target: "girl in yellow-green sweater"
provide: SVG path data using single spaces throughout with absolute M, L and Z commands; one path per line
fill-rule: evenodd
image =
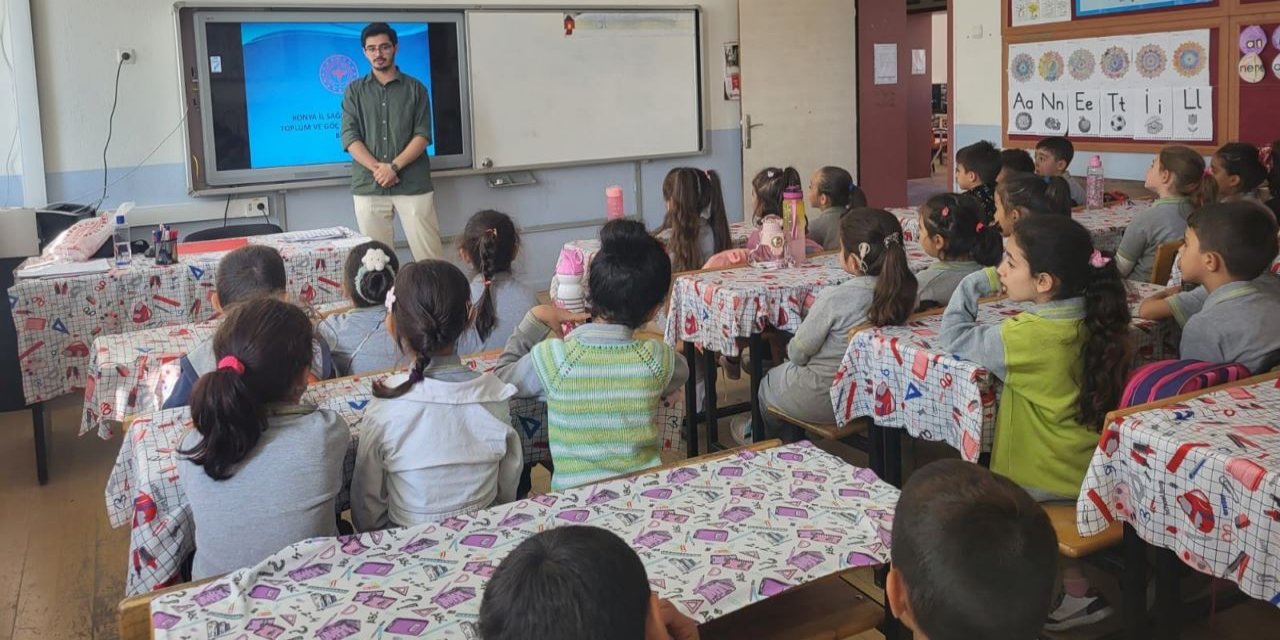
M 1131 360 L 1132 344 L 1126 289 L 1111 257 L 1094 249 L 1089 232 L 1075 220 L 1060 216 L 1033 216 L 1017 221 L 998 269 L 985 269 L 967 276 L 952 298 L 943 318 L 942 342 L 951 351 L 988 369 L 1004 383 L 999 403 L 991 469 L 1016 481 L 1040 501 L 1075 501 L 1107 412 L 1117 407 Z M 1110 608 L 1103 599 L 1092 594 L 1078 571 L 1064 571 L 1066 596 L 1049 621 L 1057 629 L 1071 628 L 1104 617 Z M 1013 301 L 1032 302 L 1032 309 L 996 324 L 981 324 L 977 320 L 979 298 L 1003 291 Z

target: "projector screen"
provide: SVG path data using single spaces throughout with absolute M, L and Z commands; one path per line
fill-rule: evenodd
M 369 22 L 387 21 L 398 34 L 396 62 L 401 72 L 417 78 L 426 86 L 431 103 L 432 141 L 427 150 L 433 169 L 471 167 L 469 110 L 462 13 L 384 12 L 378 14 L 288 11 L 236 11 L 200 9 L 194 12 L 192 28 L 202 140 L 191 148 L 196 156 L 203 155 L 203 171 L 192 171 L 193 190 L 330 180 L 350 176 L 350 157 L 341 146 L 341 103 L 346 86 L 372 70 L 363 53 L 360 32 Z

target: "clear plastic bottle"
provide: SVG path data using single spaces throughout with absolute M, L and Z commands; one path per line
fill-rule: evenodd
M 1102 208 L 1104 203 L 1105 181 L 1101 157 L 1095 154 L 1090 161 L 1087 171 L 1086 180 L 1086 196 L 1085 200 L 1086 209 L 1095 209 Z
M 803 191 L 798 187 L 788 187 L 783 194 L 783 226 L 786 239 L 786 257 L 789 262 L 796 265 L 803 264 L 807 261 L 805 248 L 807 223 L 805 209 Z
M 115 265 L 117 267 L 127 267 L 131 262 L 131 241 L 130 230 L 126 223 L 125 211 L 117 210 L 113 218 L 114 222 L 112 231 Z

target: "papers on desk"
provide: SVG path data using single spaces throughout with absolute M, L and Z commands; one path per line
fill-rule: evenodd
M 347 229 L 343 227 L 331 227 L 329 228 L 286 232 L 274 235 L 272 239 L 282 242 L 307 242 L 342 239 L 350 235 Z
M 41 261 L 37 258 L 27 262 L 25 266 L 15 271 L 15 277 L 22 279 L 62 277 L 97 273 L 105 273 L 111 269 L 113 259 L 109 258 L 94 259 L 82 262 L 56 261 Z

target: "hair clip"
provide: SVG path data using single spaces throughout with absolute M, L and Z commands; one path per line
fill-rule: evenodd
M 940 217 L 947 218 L 950 214 L 950 206 L 944 206 L 939 213 Z
M 975 231 L 978 232 L 982 232 L 986 227 L 986 225 L 981 221 L 980 221 L 976 223 L 975 227 Z
M 485 288 L 489 288 L 492 284 L 492 280 L 490 279 L 485 279 L 483 282 Z
M 861 242 L 858 246 L 858 255 L 860 263 L 867 255 L 870 251 L 870 247 L 869 243 Z
M 1264 146 L 1259 151 L 1258 158 L 1260 162 L 1269 173 L 1274 169 L 1273 148 L 1270 146 Z
M 885 247 L 889 247 L 895 244 L 900 244 L 901 240 L 901 236 L 897 231 L 888 235 L 884 237 L 883 243 Z
M 1105 255 L 1098 250 L 1094 248 L 1089 259 L 1089 264 L 1094 268 L 1101 269 L 1111 262 L 1111 258 Z
M 859 186 L 855 183 L 851 183 L 848 189 L 849 193 L 853 193 L 857 191 Z
M 242 376 L 245 372 L 245 366 L 243 362 L 234 355 L 228 355 L 221 358 L 217 364 L 217 369 L 220 370 L 226 369 L 234 371 L 238 375 Z
M 1212 169 L 1211 165 L 1206 165 L 1203 173 L 1203 177 L 1212 177 L 1213 175 Z
M 770 179 L 774 178 L 777 174 L 777 171 L 773 169 L 769 169 L 766 173 L 766 178 Z
M 384 304 L 387 311 L 389 313 L 393 312 L 393 306 L 396 301 L 396 296 L 394 286 L 392 286 L 386 293 Z
M 374 247 L 367 250 L 364 254 L 361 259 L 362 268 L 371 271 L 382 271 L 390 262 L 390 257 L 380 248 Z
M 497 227 L 490 227 L 485 229 L 485 234 L 490 235 L 497 237 L 499 233 Z

